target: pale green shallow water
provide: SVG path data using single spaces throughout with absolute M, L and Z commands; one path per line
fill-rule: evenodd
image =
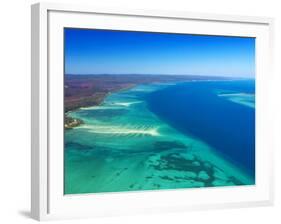
M 203 142 L 199 140 L 182 134 L 161 120 L 147 109 L 147 105 L 143 99 L 145 95 L 160 88 L 165 88 L 166 85 L 141 85 L 128 90 L 109 95 L 100 106 L 85 108 L 70 113 L 70 116 L 82 119 L 86 123 L 65 133 L 65 194 L 112 192 L 144 190 L 169 189 L 201 187 L 241 185 L 253 184 L 254 182 L 250 177 L 215 153 L 213 149 Z
M 251 107 L 251 108 L 255 108 L 255 96 L 254 94 L 238 93 L 233 93 L 235 94 L 230 93 L 228 94 L 221 94 L 218 96 L 224 97 L 229 100 L 235 103 L 236 103 Z

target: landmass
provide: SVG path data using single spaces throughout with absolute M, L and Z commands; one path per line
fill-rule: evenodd
M 70 117 L 67 113 L 74 110 L 84 107 L 95 106 L 100 104 L 108 94 L 125 89 L 131 88 L 135 86 L 140 84 L 159 83 L 176 82 L 187 81 L 218 80 L 225 80 L 230 79 L 225 77 L 218 77 L 187 75 L 144 75 L 140 74 L 120 75 L 105 74 L 95 75 L 67 75 L 66 73 L 64 84 L 64 110 L 65 114 L 64 119 L 64 125 L 65 129 L 70 129 L 83 124 L 82 120 Z
M 64 121 L 64 125 L 65 129 L 70 129 L 78 126 L 84 123 L 81 119 L 73 118 L 65 114 Z

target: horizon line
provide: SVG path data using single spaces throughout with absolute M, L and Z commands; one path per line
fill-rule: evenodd
M 66 73 L 63 75 L 82 75 L 80 76 L 87 75 L 156 75 L 173 76 L 191 76 L 212 77 L 229 78 L 238 78 L 236 79 L 242 78 L 255 79 L 255 75 L 253 76 L 228 76 L 210 75 L 201 75 L 183 74 L 160 74 L 140 73 L 80 73 L 72 74 Z

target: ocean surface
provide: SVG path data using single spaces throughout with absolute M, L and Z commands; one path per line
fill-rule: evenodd
M 130 89 L 110 94 L 101 105 L 84 108 L 68 113 L 73 117 L 82 119 L 84 124 L 70 130 L 65 131 L 65 175 L 64 194 L 93 193 L 186 188 L 249 185 L 255 184 L 255 82 L 251 80 L 235 81 L 195 81 L 191 82 L 139 85 Z

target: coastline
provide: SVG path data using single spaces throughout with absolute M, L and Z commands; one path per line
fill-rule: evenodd
M 206 77 L 182 76 L 175 77 L 167 76 L 153 76 L 143 76 L 142 79 L 135 79 L 134 74 L 131 81 L 130 77 L 126 77 L 120 76 L 120 80 L 118 82 L 110 76 L 102 76 L 102 78 L 97 76 L 92 76 L 90 80 L 88 79 L 84 82 L 79 79 L 82 77 L 74 78 L 74 87 L 75 92 L 70 98 L 65 95 L 64 100 L 64 106 L 65 110 L 64 115 L 64 129 L 67 130 L 77 127 L 84 123 L 84 121 L 80 119 L 70 116 L 66 113 L 75 111 L 84 108 L 101 105 L 106 97 L 113 93 L 130 89 L 138 85 L 159 83 L 180 82 L 200 82 L 223 81 L 235 81 L 229 78 Z M 77 94 L 77 87 L 82 89 L 83 92 L 86 89 L 87 92 L 77 96 L 74 94 Z M 71 90 L 72 86 L 68 84 L 68 80 L 65 85 L 65 92 L 69 91 L 69 86 Z M 91 89 L 94 81 L 99 82 L 96 88 Z M 91 88 L 87 88 L 89 84 Z
M 82 108 L 85 108 L 95 106 L 99 106 L 104 102 L 105 98 L 114 93 L 126 90 L 128 90 L 136 86 L 136 84 L 134 84 L 129 86 L 114 90 L 115 91 L 110 91 L 104 94 L 104 95 L 100 100 L 100 101 L 96 103 L 83 105 L 73 109 L 65 111 L 64 114 L 64 128 L 65 130 L 69 130 L 73 128 L 77 127 L 85 123 L 84 122 L 82 119 L 80 119 L 73 117 L 69 116 L 68 113 L 71 112 L 78 110 Z
M 145 103 L 132 104 L 128 107 L 123 105 L 118 107 L 115 103 L 123 103 L 135 100 L 141 100 L 158 86 L 137 85 L 129 94 L 118 93 L 105 99 L 101 107 L 105 109 L 104 113 L 95 109 L 90 113 L 81 111 L 77 112 L 78 118 L 85 118 L 85 124 L 66 133 L 67 144 L 66 161 L 66 194 L 89 193 L 115 192 L 145 190 L 156 190 L 182 188 L 209 187 L 251 185 L 255 183 L 255 179 L 251 177 L 239 166 L 228 159 L 214 148 L 199 138 L 184 134 L 151 112 Z M 108 185 L 112 180 L 115 185 Z M 91 118 L 96 114 L 95 120 Z M 164 108 L 166 104 L 164 99 Z M 70 114 L 76 116 L 76 113 Z

